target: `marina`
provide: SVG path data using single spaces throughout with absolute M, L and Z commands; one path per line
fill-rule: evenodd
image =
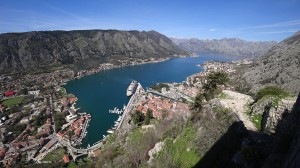
M 109 113 L 118 114 L 120 114 L 124 112 L 122 111 L 126 108 L 125 107 L 122 109 L 118 109 L 116 106 L 113 110 L 109 110 Z

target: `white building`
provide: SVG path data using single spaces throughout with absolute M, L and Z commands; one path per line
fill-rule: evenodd
M 71 114 L 66 116 L 66 121 L 69 122 L 77 118 L 78 116 L 76 114 L 74 115 Z
M 40 91 L 41 90 L 37 90 L 33 91 L 28 91 L 28 94 L 38 96 Z

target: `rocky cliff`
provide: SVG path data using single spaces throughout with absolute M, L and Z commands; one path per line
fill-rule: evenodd
M 275 142 L 272 149 L 270 154 L 266 160 L 265 161 L 263 167 L 266 168 L 272 167 L 273 168 L 281 167 L 288 168 L 296 168 L 300 166 L 300 123 L 300 95 L 299 93 L 297 100 L 294 105 L 292 111 L 289 113 L 284 114 L 284 116 L 277 125 L 276 130 L 277 128 Z
M 25 69 L 46 68 L 53 66 L 67 64 L 75 64 L 85 62 L 90 62 L 95 64 L 105 62 L 112 58 L 118 59 L 133 58 L 164 57 L 178 55 L 186 55 L 187 53 L 177 48 L 173 42 L 165 36 L 155 31 L 129 31 L 107 30 L 81 30 L 79 31 L 42 31 L 19 33 L 10 33 L 0 34 L 0 72 L 3 73 L 16 71 L 20 71 Z
M 277 97 L 267 96 L 254 103 L 251 107 L 252 115 L 260 115 L 262 116 L 261 123 L 261 131 L 262 131 L 268 134 L 275 134 L 276 132 L 276 128 L 278 124 L 282 119 L 284 116 L 284 114 L 290 113 L 294 104 L 296 100 L 296 97 L 288 97 L 280 99 L 277 98 Z
M 203 53 L 208 54 L 224 55 L 226 56 L 243 58 L 254 57 L 263 55 L 266 51 L 276 44 L 276 42 L 275 41 L 265 42 L 255 42 L 247 41 L 235 38 L 226 38 L 218 40 L 201 40 L 193 38 L 191 39 L 183 39 L 171 38 L 174 42 L 177 45 L 182 49 L 191 52 Z
M 300 31 L 294 35 L 284 40 L 275 46 L 270 49 L 263 57 L 256 62 L 256 64 L 245 73 L 244 76 L 246 80 L 252 87 L 251 92 L 256 92 L 260 88 L 266 85 L 272 84 L 279 86 L 284 89 L 290 92 L 297 94 L 300 90 Z

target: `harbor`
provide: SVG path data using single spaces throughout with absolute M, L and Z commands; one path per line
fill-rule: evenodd
M 127 118 L 129 114 L 129 113 L 134 107 L 134 103 L 138 101 L 137 100 L 138 94 L 140 94 L 144 92 L 145 91 L 140 83 L 136 82 L 136 85 L 133 90 L 132 88 L 130 91 L 131 92 L 130 95 L 131 96 L 129 101 L 126 107 L 125 105 L 124 105 L 122 110 L 120 110 L 115 107 L 114 110 L 110 111 L 110 113 L 120 114 L 123 113 L 124 114 L 120 115 L 116 121 L 114 121 L 114 127 L 111 128 L 107 130 L 107 133 L 111 134 L 113 133 L 121 127 L 126 117 Z M 132 83 L 134 82 L 131 82 L 131 83 L 128 88 L 129 88 L 132 87 Z M 127 90 L 126 95 L 128 95 L 128 89 Z M 120 111 L 121 113 L 119 113 Z
M 83 77 L 77 80 L 69 81 L 64 87 L 67 89 L 68 93 L 73 93 L 78 99 L 75 106 L 76 108 L 80 108 L 80 111 L 85 111 L 90 114 L 91 114 L 92 118 L 87 129 L 87 134 L 82 143 L 81 147 L 86 147 L 90 144 L 93 144 L 103 138 L 103 135 L 107 135 L 108 129 L 113 128 L 116 120 L 117 122 L 119 115 L 125 114 L 125 109 L 121 114 L 110 113 L 109 110 L 114 110 L 115 106 L 118 110 L 122 110 L 124 104 L 127 105 L 131 98 L 126 95 L 127 89 L 132 80 L 138 81 L 145 88 L 155 85 L 158 82 L 181 82 L 191 75 L 202 71 L 202 68 L 196 66 L 196 64 L 202 64 L 206 61 L 213 60 L 218 60 L 222 61 L 225 59 L 211 56 L 203 56 L 199 57 L 176 58 L 163 62 L 118 68 L 104 71 Z M 126 119 L 122 124 L 126 123 Z

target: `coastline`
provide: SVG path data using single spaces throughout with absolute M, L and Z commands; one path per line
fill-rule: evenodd
M 181 58 L 192 57 L 190 56 L 175 56 L 177 57 L 172 57 L 160 58 L 153 60 L 137 63 L 122 65 L 114 65 L 110 63 L 104 63 L 99 65 L 98 67 L 91 70 L 83 70 L 78 72 L 79 74 L 78 76 L 78 74 L 72 78 L 70 78 L 66 80 L 62 83 L 61 82 L 60 87 L 65 89 L 67 94 L 72 94 L 76 96 L 75 94 L 67 91 L 67 89 L 63 86 L 67 84 L 67 82 L 74 80 L 79 79 L 85 76 L 91 75 L 102 72 L 103 71 L 113 69 L 126 67 L 131 66 L 148 64 L 153 63 L 158 63 L 162 62 L 167 61 L 173 58 Z M 86 113 L 90 115 L 91 115 L 88 111 L 82 112 L 78 111 L 78 113 L 83 114 L 81 113 Z M 75 109 L 80 109 L 80 107 L 75 108 L 76 104 L 76 102 L 74 105 Z M 106 138 L 100 138 L 99 141 L 102 141 Z M 106 137 L 110 135 L 108 134 L 107 134 Z M 78 102 L 78 98 L 76 97 L 77 99 Z M 91 118 L 89 119 L 92 119 L 92 115 Z M 81 140 L 82 141 L 85 137 Z

